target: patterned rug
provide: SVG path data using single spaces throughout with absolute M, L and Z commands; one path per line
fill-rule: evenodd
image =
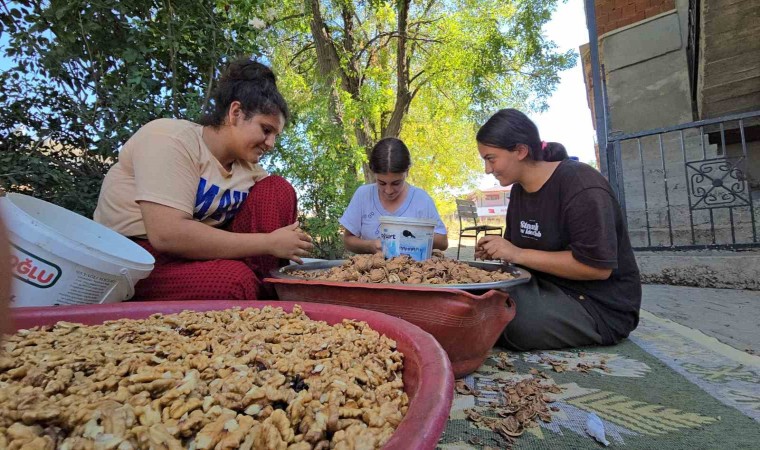
M 439 443 L 439 449 L 509 448 L 522 449 L 583 449 L 604 447 L 585 432 L 587 420 L 591 412 L 601 419 L 610 448 L 671 450 L 676 449 L 760 449 L 760 357 L 741 352 L 701 333 L 642 311 L 641 323 L 629 339 L 616 346 L 544 352 L 506 353 L 513 371 L 503 369 L 504 350 L 496 348 L 478 370 L 464 379 L 467 388 L 477 391 L 477 395 L 456 394 L 447 427 Z M 539 425 L 528 429 L 511 443 L 482 423 L 467 419 L 472 410 L 483 416 L 499 418 L 495 413 L 506 403 L 499 389 L 510 381 L 542 374 L 562 388 L 562 392 L 551 396 L 553 410 L 550 423 L 537 420 Z M 558 373 L 551 362 L 563 361 Z

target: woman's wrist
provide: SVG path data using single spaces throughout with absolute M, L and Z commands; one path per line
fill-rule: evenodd
M 509 245 L 505 251 L 503 256 L 499 258 L 506 263 L 514 264 L 525 265 L 525 249 L 513 245 Z
M 514 264 L 521 265 L 525 265 L 525 254 L 526 250 L 518 247 L 514 246 L 512 253 L 509 258 L 507 262 Z

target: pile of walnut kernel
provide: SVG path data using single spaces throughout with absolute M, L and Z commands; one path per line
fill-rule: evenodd
M 394 341 L 371 329 L 366 323 L 347 320 L 333 326 L 311 320 L 296 306 L 291 314 L 272 307 L 152 316 L 143 320 L 118 320 L 91 327 L 61 321 L 54 326 L 32 328 L 6 337 L 0 357 L 0 448 L 15 449 L 264 449 L 320 449 L 377 448 L 387 442 L 408 408 L 408 396 L 403 392 L 402 359 Z
M 377 283 L 416 284 L 466 284 L 494 282 L 513 279 L 514 275 L 500 271 L 488 271 L 471 266 L 466 263 L 445 257 L 442 252 L 434 249 L 433 256 L 429 259 L 418 262 L 407 255 L 403 255 L 386 260 L 382 254 L 366 255 L 357 255 L 352 257 L 340 266 L 323 271 L 317 270 L 308 271 L 302 270 L 289 271 L 290 275 L 304 278 L 343 282 Z

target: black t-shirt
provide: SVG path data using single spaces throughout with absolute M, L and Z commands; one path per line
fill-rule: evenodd
M 532 270 L 533 274 L 557 285 L 566 293 L 579 301 L 594 318 L 605 344 L 612 344 L 627 336 L 638 324 L 641 295 L 640 276 L 621 209 L 607 180 L 595 169 L 585 164 L 571 160 L 563 160 L 538 192 L 529 193 L 516 183 L 512 188 L 508 210 L 505 237 L 518 247 L 552 252 L 570 250 L 575 259 L 591 267 L 613 270 L 608 280 L 575 281 Z

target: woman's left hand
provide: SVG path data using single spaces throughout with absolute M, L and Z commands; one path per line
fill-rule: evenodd
M 508 263 L 516 263 L 522 250 L 507 240 L 500 236 L 492 235 L 482 237 L 478 242 L 475 251 L 475 259 L 498 259 Z

